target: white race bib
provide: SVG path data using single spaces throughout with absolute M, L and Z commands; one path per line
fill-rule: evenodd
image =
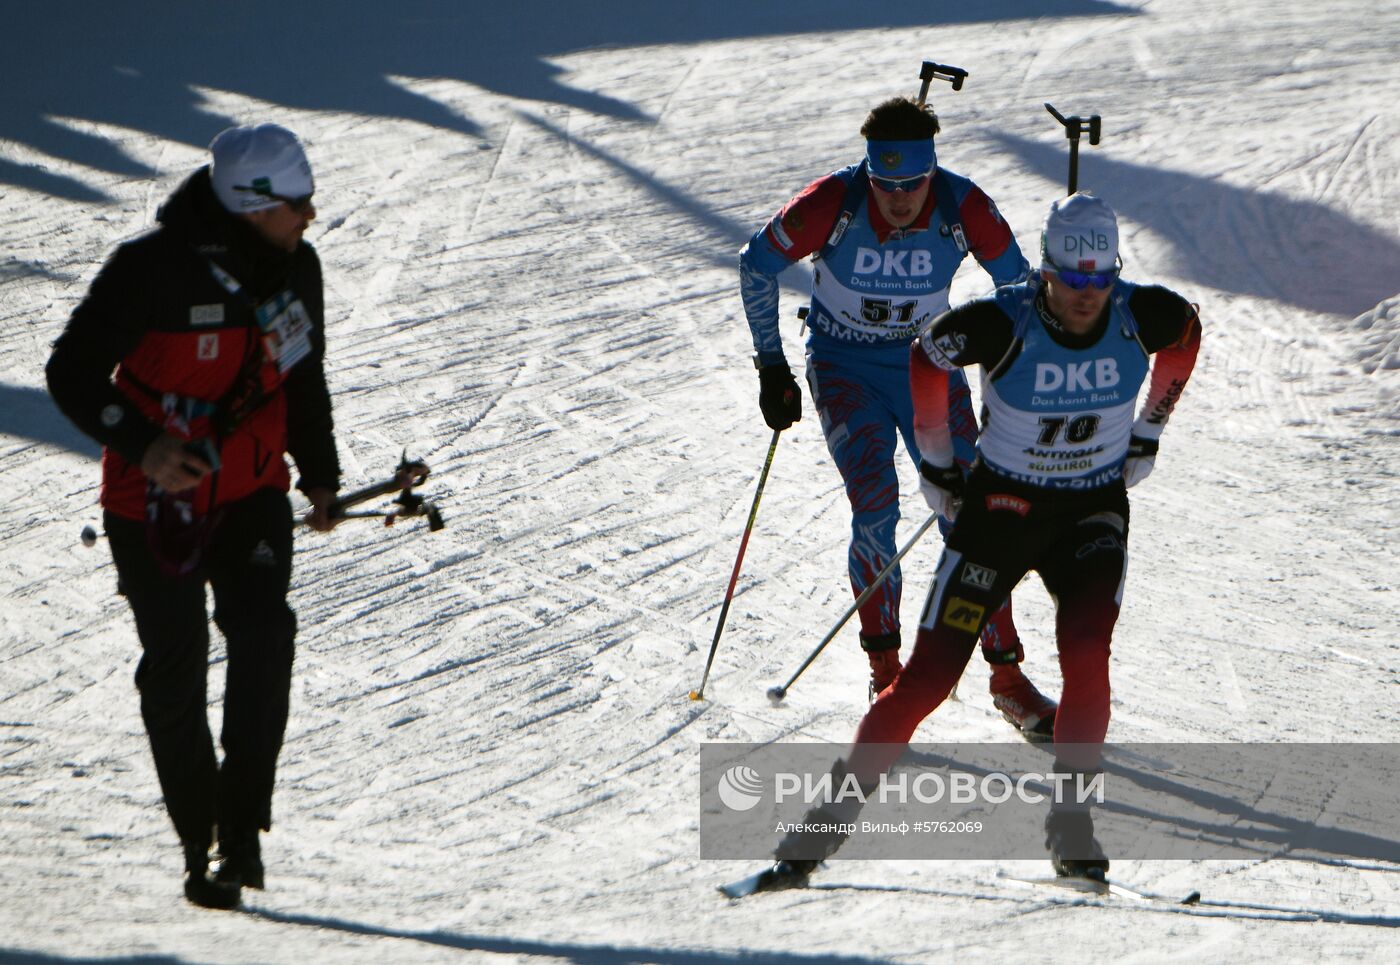
M 291 290 L 287 290 L 258 306 L 256 310 L 257 319 L 262 332 L 263 346 L 268 358 L 276 363 L 280 373 L 285 373 L 310 353 L 312 322 L 304 306 Z

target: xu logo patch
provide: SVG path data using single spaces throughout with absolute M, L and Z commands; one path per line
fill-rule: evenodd
M 996 578 L 996 571 L 988 568 L 971 563 L 965 563 L 961 583 L 982 590 L 991 590 Z

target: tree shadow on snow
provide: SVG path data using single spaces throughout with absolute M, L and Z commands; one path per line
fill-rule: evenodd
M 15 280 L 25 280 L 36 278 L 70 284 L 76 279 L 71 275 L 51 270 L 44 264 L 11 256 L 8 260 L 0 264 L 0 284 Z M 0 159 L 0 170 L 4 170 L 5 162 Z
M 442 104 L 407 89 L 398 78 L 448 79 L 515 98 L 554 103 L 625 120 L 649 120 L 636 106 L 605 94 L 567 86 L 552 58 L 588 48 L 692 44 L 745 37 L 998 21 L 1026 17 L 1134 16 L 1139 10 L 1104 0 L 988 0 L 976 5 L 930 5 L 919 0 L 889 0 L 873 7 L 840 0 L 811 0 L 799 6 L 719 0 L 706 4 L 660 4 L 629 0 L 596 0 L 583 17 L 568 0 L 520 0 L 511 4 L 463 4 L 453 0 L 411 0 L 391 5 L 369 0 L 309 0 L 296 4 L 259 0 L 236 4 L 111 4 L 90 2 L 74 4 L 19 4 L 7 14 L 7 32 L 25 42 L 12 44 L 0 66 L 0 141 L 10 140 L 34 153 L 124 177 L 149 178 L 160 173 L 107 139 L 103 125 L 140 132 L 201 148 L 233 119 L 212 113 L 200 89 L 230 92 L 288 108 L 355 113 L 414 121 L 480 137 L 481 125 Z M 52 170 L 43 162 L 0 160 L 0 182 L 85 203 L 108 199 L 104 191 L 77 175 Z
M 1273 300 L 1315 312 L 1355 317 L 1396 293 L 1400 283 L 1400 239 L 1354 220 L 1322 203 L 1231 185 L 1220 179 L 1113 160 L 1098 154 L 1081 152 L 1080 186 L 1103 198 L 1123 217 L 1157 234 L 1171 247 L 1166 265 L 1125 265 L 1125 276 L 1147 280 L 1166 267 L 1177 276 L 1223 291 Z M 1063 185 L 1067 158 L 1063 137 L 1051 144 L 1004 133 L 988 133 L 988 137 L 1051 182 Z
M 187 965 L 188 960 L 170 955 L 147 955 L 112 957 L 76 957 L 0 947 L 0 963 L 7 965 Z
M 753 950 L 731 953 L 649 947 L 626 947 L 530 941 L 519 939 L 455 934 L 448 932 L 410 932 L 324 917 L 281 913 L 262 909 L 253 909 L 248 914 L 273 922 L 333 930 L 354 934 L 409 940 L 467 951 L 479 951 L 505 955 L 527 955 L 561 959 L 579 965 L 699 965 L 728 965 L 740 962 L 761 965 L 801 965 L 821 963 L 840 965 L 873 965 L 882 959 L 825 953 L 809 954 Z
M 58 409 L 49 394 L 44 390 L 0 383 L 0 434 L 29 439 L 64 449 L 92 459 L 100 458 L 101 446 L 77 429 Z
M 763 223 L 746 225 L 725 217 L 697 200 L 687 191 L 671 186 L 613 154 L 566 132 L 544 118 L 518 113 L 521 119 L 610 167 L 672 208 L 688 217 L 694 225 L 704 229 L 687 241 L 695 258 L 705 260 L 718 267 L 735 272 L 735 288 L 737 292 L 738 252 Z M 812 278 L 809 262 L 804 259 L 791 265 L 780 274 L 779 280 L 786 290 L 803 298 L 809 297 Z
M 704 229 L 710 241 L 697 238 L 694 243 L 696 252 L 727 268 L 737 269 L 739 250 L 761 224 L 745 225 L 718 213 L 681 188 L 671 186 L 613 154 L 566 132 L 546 119 L 521 113 L 521 119 L 593 158 L 604 163 L 652 194 L 659 200 L 691 219 L 694 225 Z

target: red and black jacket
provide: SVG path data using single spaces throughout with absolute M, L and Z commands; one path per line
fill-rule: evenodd
M 269 244 L 245 221 L 225 211 L 213 193 L 206 167 L 187 179 L 158 212 L 159 228 L 120 246 L 107 261 L 56 343 L 47 367 L 48 388 L 58 406 L 78 427 L 104 445 L 101 505 L 115 515 L 136 520 L 144 517 L 147 481 L 139 466 L 147 446 L 163 432 L 212 443 L 219 455 L 220 469 L 205 479 L 195 497 L 195 506 L 204 511 L 242 499 L 260 488 L 288 489 L 290 480 L 284 454 L 292 454 L 300 474 L 298 488 L 339 487 L 339 475 L 330 402 L 324 374 L 324 309 L 321 267 L 314 249 L 304 241 L 290 254 Z M 284 372 L 265 353 L 255 306 L 288 291 L 299 300 L 310 320 L 310 353 Z

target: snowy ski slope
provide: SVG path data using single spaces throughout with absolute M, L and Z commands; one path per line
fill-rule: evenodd
M 1261 0 L 989 0 L 981 5 L 784 3 L 521 0 L 484 11 L 449 1 L 232 5 L 30 4 L 12 14 L 0 85 L 0 546 L 0 962 L 772 962 L 1391 960 L 1400 944 L 1400 867 L 1369 862 L 1114 862 L 1118 878 L 1141 891 L 1203 891 L 1206 905 L 1173 909 L 1012 888 L 996 874 L 1048 872 L 1046 863 L 833 862 L 814 889 L 727 903 L 713 888 L 754 864 L 698 860 L 698 747 L 703 741 L 848 741 L 864 709 L 864 661 L 848 629 L 775 709 L 763 690 L 787 677 L 845 607 L 846 501 L 812 413 L 782 438 L 705 703 L 685 699 L 699 679 L 767 441 L 737 288 L 736 253 L 749 233 L 805 182 L 859 157 L 859 122 L 879 99 L 915 90 L 924 57 L 968 69 L 964 91 L 935 87 L 942 162 L 986 187 L 1029 251 L 1049 200 L 1063 193 L 1067 143 L 1041 104 L 1103 117 L 1104 143 L 1081 149 L 1081 181 L 1118 209 L 1128 278 L 1165 283 L 1203 306 L 1203 352 L 1151 478 L 1134 492 L 1132 562 L 1114 650 L 1114 741 L 1400 741 L 1397 557 L 1400 454 L 1400 4 L 1367 0 L 1282 4 Z M 317 175 L 319 219 L 307 233 L 326 264 L 330 377 L 349 487 L 387 474 L 404 446 L 430 462 L 449 528 L 347 526 L 322 539 L 299 534 L 294 600 L 303 628 L 272 832 L 264 837 L 269 886 L 238 913 L 202 912 L 180 899 L 180 854 L 160 800 L 131 680 L 140 650 L 105 549 L 80 546 L 79 526 L 97 518 L 97 450 L 64 422 L 42 394 L 47 348 L 111 247 L 139 231 L 224 125 L 274 119 L 303 134 Z M 975 659 L 959 694 L 919 730 L 922 740 L 1009 740 Z M 1032 676 L 1057 691 L 1048 599 L 1033 578 L 1017 596 Z M 906 565 L 905 623 L 912 625 L 938 550 L 932 539 Z M 927 514 L 906 471 L 901 539 Z M 975 266 L 954 283 L 955 303 L 989 287 Z M 806 280 L 794 269 L 783 302 L 789 320 Z M 796 321 L 784 322 L 790 360 L 802 358 Z

